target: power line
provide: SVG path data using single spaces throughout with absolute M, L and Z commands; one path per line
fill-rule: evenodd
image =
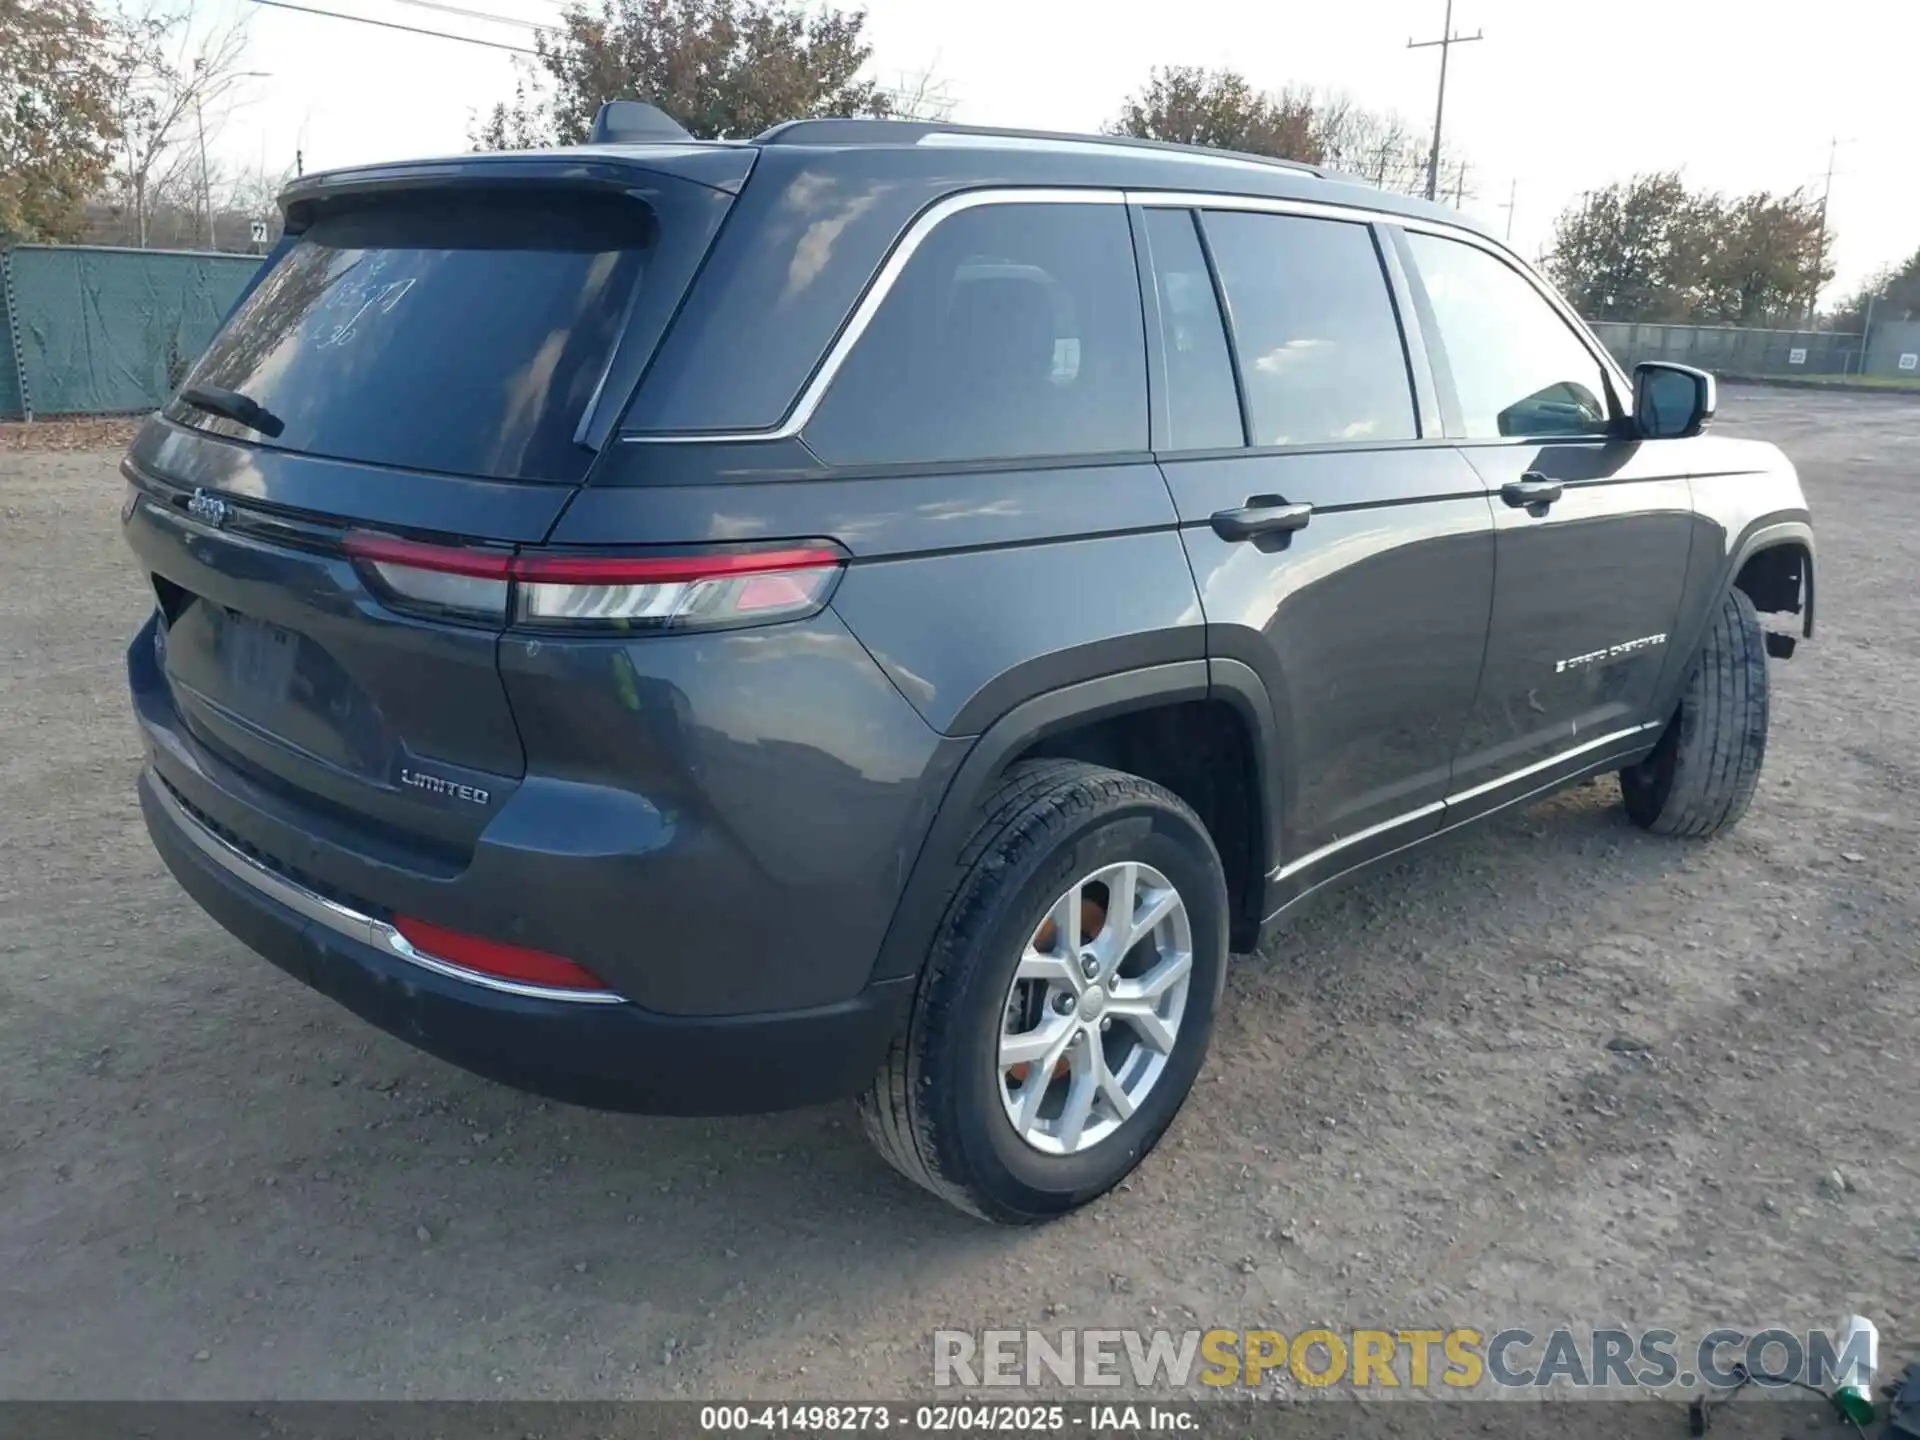
M 405 4 L 490 23 L 515 26 L 538 32 L 553 31 L 556 27 L 516 17 L 498 15 L 445 3 L 440 0 L 396 0 L 396 3 Z
M 403 32 L 537 57 L 538 51 L 527 47 L 365 17 L 317 7 L 293 3 L 289 0 L 251 0 L 251 3 Z

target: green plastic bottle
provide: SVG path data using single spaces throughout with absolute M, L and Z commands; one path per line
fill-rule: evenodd
M 1875 1419 L 1875 1408 L 1872 1390 L 1873 1372 L 1877 1365 L 1877 1329 L 1869 1319 L 1858 1315 L 1849 1315 L 1843 1322 L 1838 1348 L 1838 1355 L 1854 1357 L 1836 1377 L 1836 1385 L 1832 1397 L 1835 1407 L 1863 1429 Z

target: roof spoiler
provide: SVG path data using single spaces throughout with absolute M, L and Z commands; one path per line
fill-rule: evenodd
M 693 139 L 689 131 L 658 107 L 637 100 L 614 100 L 601 104 L 590 132 L 589 144 L 685 142 Z

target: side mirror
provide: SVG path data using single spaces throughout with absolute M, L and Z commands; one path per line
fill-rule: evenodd
M 1717 410 L 1717 386 L 1714 377 L 1705 371 L 1678 364 L 1649 361 L 1637 365 L 1634 372 L 1634 421 L 1636 433 L 1643 439 L 1679 439 L 1700 434 Z

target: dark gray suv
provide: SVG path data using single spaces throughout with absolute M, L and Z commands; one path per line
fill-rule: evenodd
M 1293 164 L 1140 143 L 871 121 L 799 121 L 744 143 L 690 143 L 640 116 L 640 139 L 319 174 L 285 192 L 286 236 L 201 362 L 129 452 L 125 530 L 158 600 L 127 661 L 149 759 L 138 786 L 153 842 L 189 894 L 248 946 L 377 1025 L 477 1072 L 570 1101 L 667 1113 L 747 1112 L 857 1095 L 880 1151 L 914 1181 L 987 1218 L 1024 1222 L 1062 1213 L 1110 1188 L 1156 1144 L 1202 1067 L 1228 960 L 1309 892 L 1447 830 L 1602 772 L 1618 772 L 1628 814 L 1660 834 L 1710 835 L 1745 810 L 1767 740 L 1767 659 L 1796 643 L 1755 612 L 1813 614 L 1813 533 L 1794 471 L 1770 445 L 1701 435 L 1715 404 L 1708 376 L 1649 364 L 1630 380 L 1523 262 L 1457 214 Z

